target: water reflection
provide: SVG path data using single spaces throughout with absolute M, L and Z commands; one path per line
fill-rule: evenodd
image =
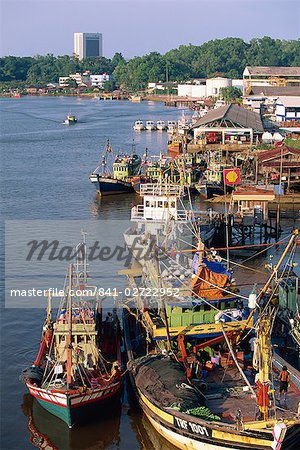
M 28 417 L 28 422 L 29 440 L 32 445 L 40 449 L 53 450 L 78 450 L 80 449 L 91 450 L 95 449 L 100 450 L 110 448 L 118 448 L 120 439 L 119 433 L 121 409 L 120 402 L 114 405 L 114 408 L 107 409 L 98 414 L 97 417 L 89 417 L 89 423 L 78 428 L 69 429 L 64 422 L 46 411 L 34 400 L 30 394 L 26 394 L 23 398 L 22 408 L 24 415 Z

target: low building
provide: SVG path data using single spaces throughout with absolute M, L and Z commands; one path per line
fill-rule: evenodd
M 161 91 L 162 94 L 166 92 L 173 91 L 171 92 L 177 91 L 178 85 L 178 83 L 176 82 L 149 82 L 148 85 L 148 92 L 150 93 L 156 91 Z
M 93 75 L 88 71 L 87 71 L 83 73 L 84 74 L 78 73 L 70 74 L 69 76 L 65 77 L 59 77 L 59 86 L 62 87 L 67 87 L 69 86 L 71 81 L 75 81 L 78 87 L 87 87 L 92 86 L 103 87 L 103 83 L 106 81 L 110 81 L 112 79 L 110 75 L 106 73 Z
M 248 96 L 251 91 L 254 87 L 268 87 L 266 86 L 284 87 L 288 86 L 299 87 L 300 85 L 300 67 L 288 67 L 266 66 L 246 66 L 246 67 L 243 73 L 243 95 Z
M 70 77 L 68 76 L 66 77 L 59 77 L 59 86 L 62 87 L 68 87 L 70 82 Z
M 109 74 L 105 73 L 102 74 L 90 75 L 90 78 L 91 86 L 96 86 L 102 88 L 105 81 L 110 81 L 112 78 Z
M 76 81 L 76 82 L 79 87 L 81 86 L 86 87 L 91 85 L 90 75 L 89 72 L 86 72 L 82 74 L 80 73 L 70 74 L 69 77 L 72 80 Z
M 227 78 L 223 77 L 212 77 L 214 78 L 202 79 L 195 79 L 188 83 L 178 85 L 178 96 L 183 97 L 195 98 L 218 97 L 220 94 L 220 89 L 234 86 L 242 90 L 242 80 Z
M 299 188 L 300 186 L 300 151 L 299 149 L 283 146 L 279 146 L 274 149 L 265 151 L 258 154 L 258 164 L 260 171 L 264 176 L 265 180 L 268 182 L 277 180 L 285 183 L 287 188 L 292 188 L 290 187 Z
M 294 121 L 300 121 L 300 96 L 292 96 L 290 97 L 286 96 L 282 96 L 277 99 L 276 104 L 276 120 L 279 122 L 283 122 L 291 120 Z
M 260 140 L 263 133 L 264 129 L 260 115 L 245 108 L 234 104 L 229 104 L 216 109 L 211 110 L 203 117 L 198 120 L 192 127 L 194 134 L 194 143 L 201 145 L 218 144 L 216 145 L 234 144 L 238 147 L 242 145 L 251 145 L 258 140 Z

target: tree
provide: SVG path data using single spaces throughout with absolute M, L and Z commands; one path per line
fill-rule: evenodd
M 115 84 L 114 84 L 113 80 L 106 80 L 108 81 L 104 81 L 103 86 L 104 93 L 105 92 L 113 92 L 115 88 Z
M 55 57 L 51 54 L 33 57 L 21 57 L 9 56 L 0 58 L 0 82 L 9 83 L 24 82 L 28 84 L 46 84 L 50 82 L 57 82 L 60 76 L 67 76 L 71 73 L 89 71 L 93 74 L 106 73 L 114 76 L 115 83 L 131 91 L 139 90 L 146 87 L 148 82 L 166 81 L 166 67 L 169 81 L 186 81 L 193 78 L 205 78 L 219 75 L 233 78 L 241 76 L 246 65 L 281 66 L 300 66 L 300 40 L 282 40 L 266 37 L 253 39 L 248 43 L 239 38 L 228 38 L 211 40 L 199 46 L 191 45 L 182 45 L 162 55 L 156 51 L 140 57 L 135 57 L 127 61 L 120 52 L 115 53 L 112 59 L 106 58 L 87 58 L 80 61 L 75 57 L 66 55 Z
M 116 52 L 111 61 L 111 63 L 113 70 L 119 65 L 126 64 L 126 61 L 123 56 L 122 53 Z
M 242 94 L 241 90 L 238 88 L 234 86 L 230 86 L 232 87 L 226 87 L 220 88 L 219 95 L 220 93 L 220 98 L 227 102 L 231 102 L 241 98 Z

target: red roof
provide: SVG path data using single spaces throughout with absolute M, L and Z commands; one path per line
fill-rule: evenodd
M 265 161 L 261 164 L 264 166 L 269 167 L 279 167 L 282 165 L 283 168 L 294 167 L 300 167 L 300 161 L 283 161 L 281 165 L 281 163 L 279 159 L 278 161 Z
M 262 162 L 263 162 L 280 157 L 288 154 L 299 155 L 300 157 L 300 150 L 298 149 L 293 148 L 285 146 L 281 147 L 280 145 L 279 147 L 269 150 L 266 151 L 258 154 L 258 160 Z

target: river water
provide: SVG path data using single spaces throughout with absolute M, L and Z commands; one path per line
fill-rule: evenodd
M 144 153 L 146 146 L 152 155 L 158 155 L 160 151 L 166 149 L 167 136 L 165 132 L 150 132 L 134 133 L 132 129 L 134 120 L 177 120 L 182 113 L 178 109 L 166 108 L 161 103 L 144 102 L 136 103 L 60 97 L 55 98 L 25 97 L 20 99 L 4 99 L 0 100 L 2 153 L 1 160 L 1 209 L 5 220 L 1 224 L 2 237 L 1 256 L 1 300 L 1 448 L 8 449 L 56 448 L 60 450 L 91 449 L 171 449 L 172 447 L 159 437 L 141 414 L 129 405 L 128 394 L 125 389 L 123 406 L 111 416 L 107 414 L 102 419 L 70 432 L 62 422 L 50 415 L 34 403 L 18 379 L 20 372 L 33 361 L 36 354 L 45 313 L 45 299 L 41 297 L 12 298 L 10 289 L 49 288 L 62 288 L 67 265 L 65 261 L 28 259 L 28 243 L 33 239 L 57 240 L 71 246 L 80 240 L 80 229 L 88 232 L 87 241 L 98 240 L 111 248 L 123 245 L 122 234 L 129 224 L 131 206 L 140 202 L 136 195 L 96 199 L 94 187 L 89 182 L 88 175 L 96 166 L 106 141 L 110 139 L 115 152 L 119 151 Z M 89 270 L 96 284 L 104 288 L 124 290 L 125 280 L 116 272 L 125 265 L 117 256 L 104 261 L 94 260 L 90 265 Z M 256 275 L 255 281 L 261 282 L 264 277 L 263 270 L 265 258 L 252 262 L 253 268 L 261 269 L 261 273 Z M 75 114 L 80 121 L 74 126 L 66 126 L 61 123 L 69 112 Z M 285 231 L 289 231 L 293 224 L 285 222 Z M 246 279 L 250 276 L 239 269 L 239 274 Z M 5 256 L 5 276 L 4 271 L 4 252 Z

